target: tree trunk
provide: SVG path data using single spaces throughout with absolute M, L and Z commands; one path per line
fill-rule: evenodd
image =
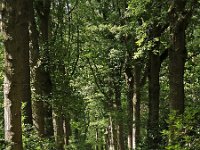
M 138 64 L 141 62 L 136 62 L 134 72 L 134 92 L 132 101 L 133 105 L 133 126 L 132 131 L 133 137 L 132 139 L 133 149 L 136 149 L 139 143 L 140 139 L 140 104 L 141 102 L 140 97 L 141 99 L 140 89 L 141 85 L 140 84 L 141 68 L 142 67 Z
M 171 110 L 174 110 L 181 114 L 184 112 L 184 68 L 186 55 L 185 40 L 185 31 L 183 30 L 178 31 L 180 32 L 174 33 L 172 34 L 173 46 L 173 50 L 172 48 L 169 52 L 169 76 L 170 94 L 170 106 Z
M 138 144 L 140 140 L 140 87 L 141 89 L 140 82 L 141 70 L 139 65 L 138 63 L 140 62 L 136 62 L 134 70 L 132 67 L 133 63 L 132 62 L 132 54 L 129 52 L 127 60 L 126 69 L 125 71 L 126 75 L 127 90 L 128 110 L 128 148 L 132 150 L 132 149 L 136 149 Z
M 54 130 L 54 135 L 57 149 L 60 150 L 64 150 L 64 133 L 63 122 L 64 124 L 63 119 L 63 117 L 61 113 L 62 112 L 62 108 L 57 111 L 54 110 L 53 114 Z
M 113 120 L 111 116 L 109 116 L 109 121 L 108 134 L 108 141 L 107 139 L 108 143 L 107 141 L 108 145 L 107 148 L 108 146 L 108 150 L 115 150 L 115 146 L 113 145 L 115 145 L 114 140 L 113 125 Z
M 133 103 L 132 99 L 133 101 L 134 85 L 133 72 L 132 67 L 131 69 L 129 62 L 130 64 L 130 60 L 128 60 L 125 72 L 126 74 L 127 91 L 127 93 L 128 111 L 127 109 L 128 113 L 128 148 L 132 150 L 133 148 L 133 129 L 132 131 L 133 127 Z
M 33 97 L 33 101 L 32 99 L 33 105 L 32 103 L 33 111 L 33 123 L 40 137 L 43 137 L 44 135 L 44 111 L 42 97 L 42 91 L 41 93 L 42 87 L 41 89 L 42 83 L 41 79 L 42 74 L 41 69 L 39 62 L 40 61 L 39 50 L 39 45 L 38 41 L 39 39 L 39 35 L 36 24 L 35 20 L 35 16 L 33 4 L 33 0 L 32 0 L 29 2 L 30 14 L 30 36 L 32 43 L 30 50 L 31 66 L 31 73 L 33 85 L 32 84 Z
M 185 11 L 185 7 L 186 1 L 184 0 L 177 0 L 170 3 L 173 10 L 169 12 L 170 18 L 170 25 L 171 39 L 172 49 L 169 50 L 169 83 L 170 91 L 169 95 L 170 103 L 170 110 L 171 112 L 175 111 L 176 114 L 183 114 L 185 105 L 184 102 L 184 68 L 187 54 L 186 50 L 185 35 L 186 25 L 187 19 L 182 16 Z M 173 126 L 174 122 L 172 122 L 169 127 L 170 131 L 169 143 L 170 142 L 173 146 L 174 138 L 174 130 L 175 130 Z
M 24 51 L 24 56 L 20 56 L 25 58 L 24 59 L 23 65 L 24 63 L 23 72 L 23 81 L 21 82 L 25 83 L 22 88 L 24 89 L 22 89 L 23 91 L 22 96 L 22 100 L 24 104 L 25 105 L 23 110 L 24 120 L 24 124 L 27 125 L 28 125 L 28 124 L 32 126 L 33 125 L 32 110 L 31 92 L 30 81 L 30 75 L 29 58 L 29 49 L 28 47 L 25 48 L 28 48 L 28 49 L 25 53 Z M 29 38 L 28 36 L 27 38 Z
M 154 54 L 152 50 L 149 55 L 150 62 L 149 63 L 149 73 L 148 77 L 149 81 L 149 114 L 148 119 L 147 136 L 148 148 L 151 149 L 157 149 L 160 147 L 158 147 L 160 142 L 159 139 L 160 132 L 159 131 L 159 104 L 160 86 L 159 81 L 160 63 L 160 58 L 159 54 Z
M 184 111 L 184 67 L 187 54 L 186 49 L 185 35 L 185 31 L 187 27 L 188 21 L 188 17 L 190 17 L 185 14 L 185 7 L 187 2 L 184 0 L 176 0 L 171 2 L 171 7 L 170 5 L 171 10 L 169 11 L 170 19 L 170 25 L 171 39 L 172 49 L 169 50 L 169 78 L 170 92 L 169 96 L 170 100 L 170 106 L 171 110 L 176 111 L 178 112 L 176 113 L 182 114 Z
M 41 43 L 42 43 L 40 47 L 41 49 L 41 57 L 40 55 L 41 62 L 41 72 L 40 76 L 41 82 L 41 86 L 43 94 L 43 99 L 46 99 L 43 106 L 45 111 L 44 110 L 45 120 L 45 135 L 48 137 L 53 136 L 54 132 L 53 131 L 52 109 L 50 102 L 48 100 L 50 99 L 52 90 L 52 84 L 50 76 L 49 61 L 49 20 L 51 1 L 49 0 L 40 0 L 36 2 L 36 9 L 39 16 L 40 22 L 39 29 L 40 27 L 41 35 Z
M 28 20 L 28 1 L 24 0 L 18 0 L 14 1 L 5 1 L 5 14 L 3 14 L 3 17 L 5 25 L 4 27 L 7 38 L 5 41 L 5 67 L 4 90 L 4 106 L 5 140 L 11 144 L 9 149 L 16 150 L 23 150 L 22 141 L 21 115 L 21 104 L 22 100 L 28 100 L 30 97 L 30 83 L 29 78 L 30 80 L 29 71 L 29 43 Z M 27 90 L 24 89 L 27 88 Z M 29 113 L 26 114 L 29 115 Z

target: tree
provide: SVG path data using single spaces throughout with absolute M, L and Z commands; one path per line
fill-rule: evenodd
M 33 114 L 33 123 L 40 137 L 44 136 L 45 135 L 44 124 L 44 112 L 40 110 L 42 110 L 44 109 L 44 105 L 42 99 L 43 94 L 42 90 L 43 82 L 44 82 L 42 79 L 42 73 L 40 61 L 40 55 L 39 38 L 39 34 L 35 18 L 34 1 L 35 0 L 31 0 L 29 3 L 30 13 L 30 32 L 31 30 L 30 36 L 31 44 L 32 42 L 30 49 L 30 60 L 32 83 L 32 90 Z
M 52 136 L 53 136 L 53 128 L 52 111 L 52 107 L 50 102 L 49 101 L 51 97 L 52 87 L 52 83 L 50 75 L 50 71 L 49 46 L 50 48 L 49 42 L 49 38 L 50 22 L 49 24 L 50 13 L 51 1 L 49 0 L 44 0 L 46 1 L 38 0 L 40 1 L 36 1 L 35 7 L 37 12 L 38 17 L 40 21 L 39 25 L 39 31 L 41 32 L 41 36 L 39 36 L 39 44 L 40 52 L 39 59 L 40 63 L 37 70 L 38 71 L 36 75 L 37 81 L 38 79 L 40 83 L 37 85 L 41 93 L 39 94 L 41 97 L 43 102 L 43 106 L 45 110 L 44 113 L 45 118 L 44 116 L 45 121 L 44 125 L 45 129 L 45 136 L 49 137 Z M 41 111 L 40 109 L 39 112 Z
M 199 4 L 199 0 L 171 0 L 166 3 L 162 3 L 154 0 L 56 0 L 30 0 L 26 4 L 24 0 L 17 0 L 10 2 L 5 0 L 0 2 L 0 22 L 3 15 L 4 29 L 5 33 L 0 33 L 0 50 L 5 40 L 5 81 L 4 79 L 6 141 L 11 142 L 10 149 L 61 149 L 93 149 L 97 150 L 154 149 L 199 149 L 199 121 L 200 110 L 198 104 L 200 103 L 199 96 L 199 62 L 199 13 L 200 9 L 196 9 Z M 30 129 L 26 124 L 31 124 L 31 112 L 30 93 L 30 79 L 29 60 L 31 69 L 31 87 L 34 127 Z M 1 138 L 4 134 L 0 127 L 0 149 L 5 149 L 7 143 Z M 3 85 L 2 72 L 0 68 L 0 82 Z M 0 114 L 3 114 L 3 108 L 0 100 Z M 0 99 L 4 96 L 0 89 Z M 24 110 L 20 111 L 22 102 Z M 4 61 L 0 54 L 0 62 Z M 4 122 L 1 115 L 0 122 Z M 30 50 L 30 57 L 27 55 Z
M 179 114 L 183 114 L 185 106 L 184 82 L 184 71 L 187 54 L 186 45 L 186 33 L 185 33 L 187 28 L 196 4 L 197 4 L 197 1 L 195 0 L 188 2 L 184 0 L 177 0 L 175 1 L 171 1 L 170 4 L 169 11 L 170 23 L 170 27 L 171 39 L 172 49 L 169 50 L 169 74 L 170 94 L 170 104 L 171 110 L 176 110 Z
M 4 108 L 5 130 L 5 140 L 11 144 L 10 146 L 12 150 L 23 150 L 22 143 L 22 137 L 21 114 L 21 106 L 22 102 L 30 102 L 30 81 L 29 58 L 29 40 L 28 23 L 29 19 L 28 8 L 28 1 L 22 0 L 17 0 L 13 2 L 9 1 L 4 2 L 5 9 L 3 15 L 4 26 L 4 30 L 6 35 L 5 44 L 5 68 L 4 91 Z M 27 103 L 27 107 L 31 104 Z M 33 115 L 31 114 L 25 114 L 28 115 Z M 28 120 L 25 121 L 29 122 Z

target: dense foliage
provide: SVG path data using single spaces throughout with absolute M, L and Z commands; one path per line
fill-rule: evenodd
M 199 10 L 200 2 L 196 0 L 178 0 L 163 2 L 151 0 L 55 0 L 31 0 L 32 6 L 27 6 L 29 11 L 27 19 L 29 32 L 29 56 L 31 97 L 33 116 L 33 124 L 25 122 L 29 117 L 26 112 L 27 102 L 19 101 L 22 105 L 22 140 L 24 149 L 31 150 L 62 150 L 66 149 L 73 150 L 119 150 L 134 149 L 143 150 L 156 149 L 179 150 L 195 150 L 200 149 L 200 96 L 199 92 L 200 88 L 200 55 L 199 51 L 200 47 L 200 21 Z M 0 86 L 0 150 L 10 146 L 9 140 L 4 140 L 6 124 L 4 124 L 3 86 Z M 0 37 L 0 84 L 4 85 L 3 77 L 7 68 L 5 58 L 2 54 L 6 51 L 5 42 L 10 38 L 5 35 L 4 28 L 0 27 L 1 32 Z M 1 17 L 9 17 L 4 14 L 4 2 L 0 2 L 1 8 Z

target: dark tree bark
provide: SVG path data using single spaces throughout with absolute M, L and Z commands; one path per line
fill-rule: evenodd
M 170 111 L 173 112 L 175 111 L 176 115 L 181 115 L 184 113 L 185 105 L 184 81 L 184 69 L 187 55 L 186 44 L 186 33 L 185 33 L 189 23 L 190 18 L 191 19 L 193 11 L 197 4 L 197 0 L 185 1 L 187 0 L 173 0 L 175 1 L 170 1 L 170 8 L 168 12 L 170 20 L 170 29 L 171 41 L 172 49 L 169 50 L 169 81 L 170 91 L 169 95 L 170 103 Z M 169 127 L 171 132 L 169 141 L 172 145 L 174 141 L 174 125 L 173 127 L 174 122 L 172 122 Z
M 30 51 L 31 70 L 32 81 L 33 83 L 32 87 L 33 95 L 32 103 L 33 113 L 33 123 L 37 131 L 39 136 L 42 137 L 44 136 L 44 113 L 43 108 L 44 110 L 42 98 L 41 87 L 42 83 L 40 78 L 42 75 L 41 68 L 39 63 L 40 59 L 39 50 L 39 35 L 35 19 L 35 15 L 33 3 L 33 0 L 32 0 L 29 2 L 30 14 L 30 37 L 32 45 L 31 44 Z
M 49 61 L 49 21 L 50 11 L 51 1 L 49 0 L 40 0 L 36 2 L 36 9 L 40 20 L 39 29 L 41 33 L 41 43 L 40 47 L 41 51 L 40 62 L 41 60 L 40 72 L 39 77 L 41 84 L 40 86 L 42 93 L 44 104 L 43 102 L 45 121 L 45 135 L 49 137 L 52 136 L 53 136 L 53 128 L 52 111 L 52 107 L 50 103 L 48 101 L 51 97 L 52 88 L 52 84 L 50 76 Z
M 149 67 L 149 73 L 148 77 L 149 81 L 149 114 L 148 121 L 147 134 L 148 148 L 151 149 L 158 149 L 159 147 L 159 143 L 160 139 L 159 137 L 160 133 L 159 128 L 159 104 L 160 98 L 159 100 L 160 94 L 160 86 L 159 82 L 160 64 L 160 58 L 159 54 L 156 54 L 151 51 L 149 56 L 150 58 Z
M 170 107 L 172 111 L 176 111 L 178 114 L 182 114 L 184 111 L 184 68 L 187 55 L 186 46 L 186 41 L 185 43 L 186 38 L 185 31 L 188 25 L 189 20 L 191 17 L 193 6 L 196 2 L 195 0 L 193 1 L 188 2 L 185 0 L 175 0 L 170 2 L 169 19 L 170 17 L 170 27 L 171 39 L 172 49 L 169 50 L 169 78 L 170 92 L 169 96 L 170 100 Z M 190 10 L 186 9 L 186 3 L 192 3 L 191 6 Z
M 160 88 L 159 77 L 161 65 L 162 62 L 167 58 L 168 54 L 168 49 L 166 49 L 160 56 L 159 51 L 160 45 L 160 41 L 155 41 L 154 44 L 149 53 L 148 75 L 149 85 L 148 83 L 149 95 L 149 108 L 147 132 L 147 137 L 148 149 L 159 149 L 159 144 L 161 140 L 161 138 L 159 126 L 159 116 L 160 92 Z M 159 24 L 156 22 L 154 22 L 152 29 L 149 34 L 149 38 L 152 39 L 156 38 L 160 38 L 162 34 L 168 26 L 168 23 L 162 25 L 162 24 L 157 25 Z
M 29 41 L 28 22 L 29 18 L 28 17 L 28 1 L 24 0 L 18 0 L 14 1 L 5 1 L 5 9 L 3 14 L 4 24 L 4 30 L 7 36 L 5 40 L 5 67 L 4 90 L 4 105 L 5 139 L 10 145 L 10 149 L 15 150 L 23 150 L 22 141 L 21 115 L 21 105 L 22 101 L 30 101 L 30 86 L 29 53 Z M 31 123 L 31 113 L 25 112 L 27 116 L 26 123 Z M 30 104 L 28 102 L 26 108 L 25 106 L 25 111 Z

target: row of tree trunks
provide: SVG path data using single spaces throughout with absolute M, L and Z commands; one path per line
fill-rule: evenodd
M 48 56 L 45 60 L 41 59 L 42 50 L 47 56 L 49 55 L 48 40 L 49 42 L 49 33 L 48 29 L 49 23 L 49 13 L 50 1 L 46 1 L 46 3 L 42 3 L 36 4 L 37 8 L 37 13 L 39 16 L 41 22 L 39 28 L 41 32 L 41 40 L 42 46 L 39 46 L 39 36 L 35 22 L 34 15 L 33 4 L 31 4 L 31 25 L 30 27 L 31 31 L 32 47 L 31 56 L 32 68 L 33 88 L 34 94 L 35 96 L 33 100 L 33 108 L 34 124 L 41 138 L 45 136 L 49 137 L 53 136 L 53 131 L 54 131 L 55 141 L 58 149 L 63 149 L 64 147 L 64 136 L 65 138 L 65 144 L 67 145 L 69 144 L 70 128 L 70 123 L 69 119 L 64 119 L 61 114 L 56 111 L 59 108 L 55 107 L 55 110 L 52 112 L 52 108 L 49 102 L 47 101 L 50 96 L 51 91 L 51 82 L 49 68 L 46 71 L 45 67 L 50 64 L 49 63 L 49 57 Z M 53 112 L 53 120 L 54 124 L 52 126 L 52 114 Z M 63 75 L 63 70 L 62 68 L 61 72 Z M 52 128 L 54 125 L 54 130 Z M 42 9 L 45 7 L 45 10 Z M 46 111 L 41 111 L 41 110 L 45 110 Z M 65 137 L 64 134 L 64 130 L 65 132 Z
M 69 91 L 69 84 L 67 77 L 66 79 L 66 70 L 64 65 L 64 61 L 59 61 L 58 65 L 57 69 L 58 68 L 57 72 L 60 76 L 56 80 L 56 83 L 60 83 L 58 88 L 56 84 L 53 86 L 55 87 L 55 94 L 60 95 L 56 99 L 53 105 L 53 109 L 54 135 L 57 148 L 57 149 L 62 150 L 64 150 L 64 144 L 69 145 L 70 129 L 70 117 L 68 112 L 66 116 L 63 109 L 63 103 L 65 103 L 67 95 L 64 93 L 63 93 L 59 91 L 65 91 L 67 86 Z M 58 90 L 58 93 L 56 93 L 57 92 Z M 69 93 L 71 92 L 67 92 Z M 61 87 L 61 90 L 60 89 Z

